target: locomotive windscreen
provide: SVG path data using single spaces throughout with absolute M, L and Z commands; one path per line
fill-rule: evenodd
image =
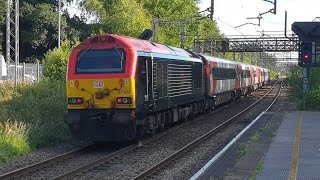
M 104 73 L 119 73 L 124 72 L 125 63 L 126 55 L 124 49 L 114 48 L 112 49 L 92 49 L 82 50 L 78 55 L 76 65 L 76 73 L 79 74 Z

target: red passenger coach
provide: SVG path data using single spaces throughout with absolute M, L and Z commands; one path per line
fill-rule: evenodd
M 210 69 L 206 70 L 207 74 L 207 95 L 212 98 L 213 98 L 214 105 L 216 105 L 227 102 L 231 99 L 235 99 L 240 96 L 240 72 L 239 65 L 237 62 L 204 55 L 202 55 L 204 59 L 208 62 L 209 66 L 205 66 Z

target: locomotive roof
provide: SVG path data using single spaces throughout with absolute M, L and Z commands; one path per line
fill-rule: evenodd
M 108 43 L 108 42 L 117 44 L 121 44 L 127 47 L 128 48 L 132 48 L 136 50 L 137 52 L 154 53 L 158 53 L 170 55 L 179 56 L 190 58 L 191 56 L 188 52 L 183 49 L 171 46 L 161 44 L 152 42 L 150 41 L 140 39 L 136 39 L 131 37 L 120 35 L 110 34 L 107 34 L 103 35 L 97 35 L 90 38 L 81 43 L 82 44 L 87 44 L 87 45 L 93 42 L 97 43 L 100 39 L 105 38 L 104 41 Z M 113 40 L 108 40 L 111 39 Z

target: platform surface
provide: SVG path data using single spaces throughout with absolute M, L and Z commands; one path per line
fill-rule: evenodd
M 264 159 L 262 168 L 256 179 L 259 180 L 276 180 L 281 179 L 285 180 L 292 179 L 307 180 L 316 179 L 320 179 L 320 112 L 310 112 L 304 111 L 302 112 L 298 112 L 288 113 L 282 123 L 277 132 L 265 158 Z

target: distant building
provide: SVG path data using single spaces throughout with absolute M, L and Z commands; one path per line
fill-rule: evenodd
M 7 75 L 7 65 L 4 58 L 2 54 L 0 54 L 0 79 L 5 79 Z

